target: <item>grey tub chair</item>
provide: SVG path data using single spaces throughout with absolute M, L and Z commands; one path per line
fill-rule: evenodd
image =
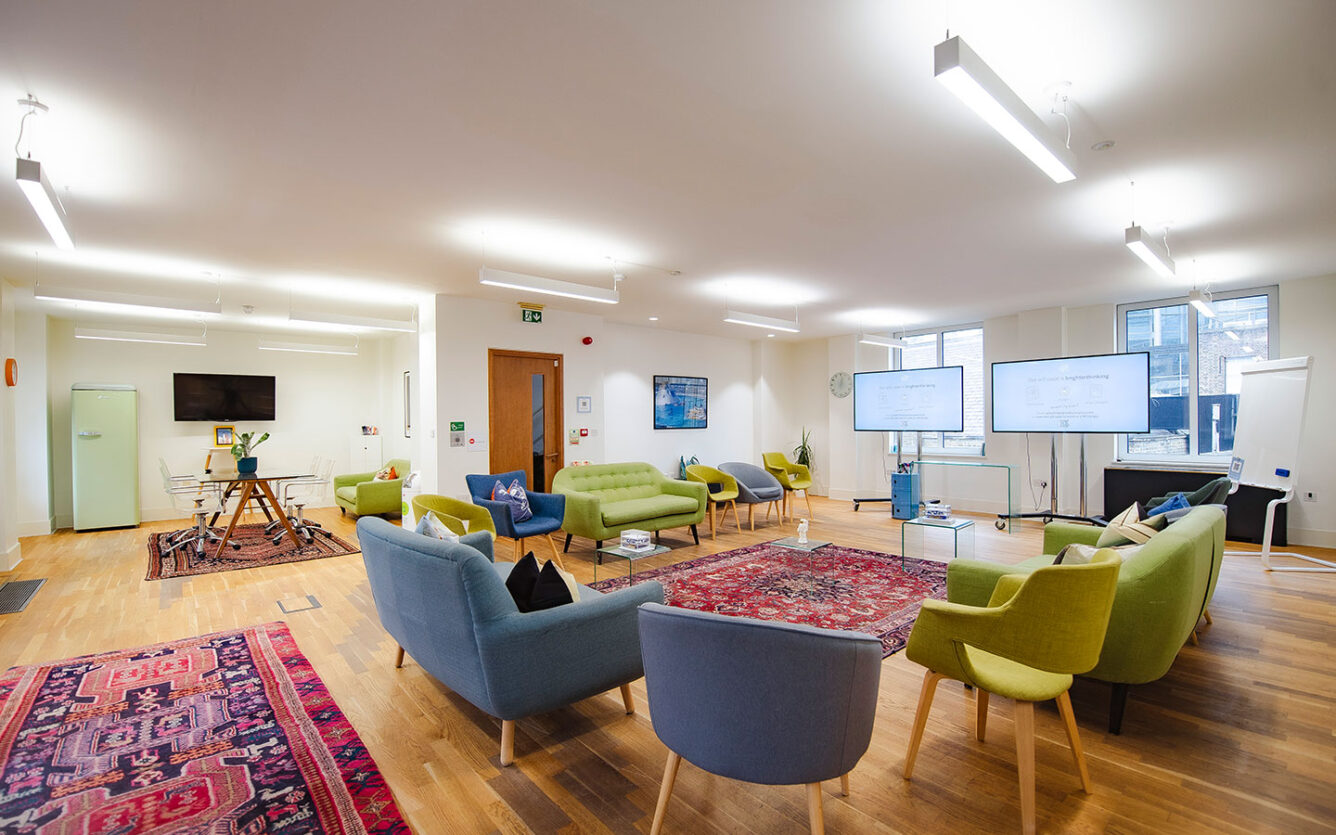
M 643 675 L 637 627 L 637 607 L 642 603 L 664 601 L 662 585 L 651 580 L 608 595 L 580 585 L 580 601 L 550 609 L 520 614 L 504 584 L 512 563 L 493 564 L 490 532 L 470 533 L 454 544 L 408 531 L 377 517 L 363 516 L 358 520 L 357 531 L 377 612 L 383 626 L 399 644 L 396 666 L 401 666 L 405 651 L 431 675 L 483 711 L 502 720 L 500 764 L 505 767 L 513 761 L 514 726 L 517 719 L 546 712 L 620 686 L 627 714 L 635 712 L 628 684 Z
M 734 477 L 738 483 L 739 495 L 737 501 L 748 505 L 750 530 L 755 530 L 754 515 L 755 504 L 771 504 L 778 513 L 780 509 L 779 503 L 784 497 L 784 488 L 772 474 L 760 467 L 742 462 L 726 462 L 719 465 L 718 469 Z M 771 508 L 767 507 L 767 519 Z M 781 524 L 783 520 L 782 514 L 780 520 Z
M 661 832 L 677 771 L 683 758 L 712 774 L 757 783 L 782 785 L 807 784 L 811 832 L 824 832 L 820 781 L 841 777 L 842 792 L 848 795 L 848 774 L 868 748 L 875 714 L 882 657 L 881 641 L 871 635 L 693 611 L 650 603 L 641 606 L 639 628 L 653 728 L 670 750 L 650 835 Z

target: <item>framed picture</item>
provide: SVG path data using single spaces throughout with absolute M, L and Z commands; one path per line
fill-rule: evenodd
M 214 427 L 215 436 L 214 447 L 231 447 L 234 442 L 234 426 L 230 425 L 218 425 Z
M 653 413 L 654 429 L 702 429 L 708 427 L 708 379 L 703 377 L 693 377 L 654 375 L 653 380 Z
M 404 422 L 404 438 L 412 438 L 411 409 L 411 371 L 403 371 Z
M 577 396 L 576 409 L 578 413 L 592 413 L 592 396 Z

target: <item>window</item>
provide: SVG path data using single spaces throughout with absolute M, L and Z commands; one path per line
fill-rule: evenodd
M 964 397 L 964 431 L 959 433 L 923 433 L 924 454 L 982 455 L 984 450 L 984 394 L 983 327 L 971 327 L 912 334 L 903 336 L 906 347 L 901 350 L 895 367 L 901 370 L 959 365 L 963 367 Z M 903 433 L 904 455 L 917 454 L 915 433 Z
M 1275 344 L 1276 291 L 1275 287 L 1216 294 L 1212 302 L 1216 316 L 1204 316 L 1182 298 L 1119 306 L 1119 338 L 1121 350 L 1150 352 L 1151 433 L 1122 436 L 1118 454 L 1125 459 L 1224 459 L 1232 449 L 1242 368 L 1270 357 L 1270 347 Z

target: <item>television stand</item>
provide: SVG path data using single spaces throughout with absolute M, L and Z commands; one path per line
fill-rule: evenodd
M 1058 477 L 1058 463 L 1056 451 L 1056 434 L 1050 433 L 1050 509 L 1047 511 L 999 515 L 996 526 L 1000 531 L 1011 519 L 1042 519 L 1046 524 L 1056 519 L 1070 521 L 1087 523 L 1099 527 L 1107 527 L 1107 522 L 1101 518 L 1086 515 L 1087 508 L 1086 495 L 1086 460 L 1085 433 L 1081 434 L 1079 469 L 1080 499 L 1080 515 L 1058 513 L 1057 491 Z

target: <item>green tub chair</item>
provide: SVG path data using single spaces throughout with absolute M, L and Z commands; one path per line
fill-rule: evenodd
M 654 531 L 689 525 L 695 543 L 700 544 L 696 525 L 704 519 L 708 501 L 708 491 L 705 484 L 670 479 L 652 465 L 642 461 L 565 467 L 553 477 L 552 491 L 566 496 L 563 529 L 567 534 L 563 551 L 568 550 L 572 537 L 576 535 L 594 540 L 597 548 L 627 529 Z
M 435 494 L 420 494 L 412 499 L 414 518 L 420 520 L 427 512 L 431 512 L 452 532 L 462 537 L 467 533 L 488 532 L 494 541 L 497 534 L 490 512 L 485 508 L 475 505 L 470 502 Z
M 342 513 L 350 511 L 359 516 L 390 514 L 399 514 L 402 509 L 402 480 L 408 473 L 411 465 L 409 459 L 392 459 L 386 462 L 385 467 L 394 467 L 400 478 L 388 480 L 375 480 L 375 472 L 338 475 L 334 477 L 335 500 Z
M 726 518 L 728 509 L 732 508 L 738 532 L 742 533 L 736 506 L 736 501 L 740 493 L 736 479 L 723 471 L 705 465 L 693 464 L 685 468 L 687 480 L 705 484 L 708 489 L 710 526 L 712 540 L 716 539 L 716 508 L 723 506 L 722 515 L 718 521 L 721 525 Z

